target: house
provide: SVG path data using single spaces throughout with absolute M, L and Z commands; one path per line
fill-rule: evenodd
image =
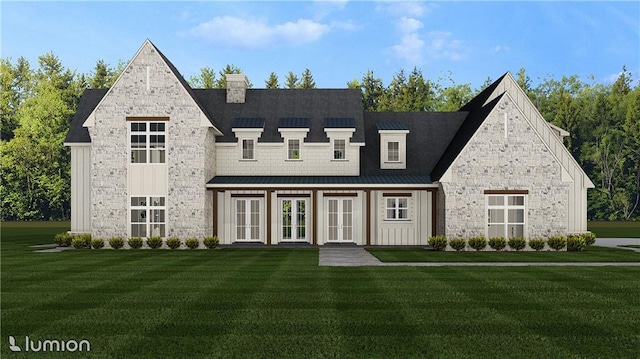
M 64 145 L 71 148 L 71 232 L 89 232 L 95 237 L 123 236 L 200 237 L 218 235 L 221 243 L 260 242 L 270 245 L 286 242 L 306 242 L 311 244 L 350 243 L 361 245 L 424 245 L 432 235 L 504 237 L 522 236 L 529 238 L 586 231 L 587 189 L 594 186 L 561 141 L 569 133 L 546 122 L 508 72 L 456 112 L 382 113 L 363 113 L 360 91 L 351 89 L 249 89 L 246 76 L 239 74 L 227 75 L 227 89 L 192 89 L 168 59 L 147 39 L 110 90 L 87 90 L 81 99 Z

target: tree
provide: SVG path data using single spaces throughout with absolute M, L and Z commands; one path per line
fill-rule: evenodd
M 200 76 L 191 76 L 189 81 L 189 85 L 193 88 L 211 89 L 216 87 L 216 75 L 215 71 L 211 68 L 207 67 L 202 67 L 200 70 Z M 226 88 L 226 81 L 225 86 Z
M 381 103 L 385 94 L 385 91 L 383 83 L 381 79 L 374 77 L 374 74 L 372 70 L 368 70 L 365 74 L 362 79 L 362 92 L 363 110 L 365 111 L 372 112 L 379 111 Z
M 277 89 L 279 88 L 278 77 L 276 73 L 275 72 L 271 72 L 269 76 L 269 79 L 265 81 L 265 87 L 268 89 Z
M 297 75 L 296 75 L 291 71 L 290 70 L 285 78 L 285 88 L 290 89 L 294 89 L 299 87 L 299 80 Z
M 99 60 L 96 64 L 95 68 L 90 76 L 87 81 L 89 88 L 96 89 L 105 89 L 110 87 L 115 82 L 117 74 L 115 70 L 107 65 L 103 60 Z
M 436 107 L 437 111 L 458 111 L 461 107 L 472 99 L 473 95 L 471 88 L 469 84 L 463 84 L 461 85 L 457 85 L 444 88 L 440 93 L 438 100 L 438 103 Z
M 214 88 L 222 89 L 226 89 L 227 86 L 226 81 L 226 74 L 241 74 L 242 72 L 240 68 L 236 66 L 231 64 L 227 64 L 223 69 L 219 71 L 219 77 L 215 82 Z
M 301 79 L 299 83 L 299 88 L 304 89 L 311 89 L 316 88 L 316 85 L 312 75 L 310 69 L 306 68 L 303 73 L 301 77 Z
M 30 96 L 30 92 L 32 88 L 32 77 L 29 63 L 24 57 L 20 57 L 14 66 L 8 59 L 0 59 L 0 103 L 1 129 L 1 140 L 8 140 L 12 138 L 14 134 L 14 130 L 18 127 L 18 121 L 16 117 L 17 112 L 24 100 Z

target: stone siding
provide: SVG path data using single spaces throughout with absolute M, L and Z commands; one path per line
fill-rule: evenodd
M 529 238 L 542 237 L 558 234 L 565 234 L 567 230 L 568 183 L 563 183 L 561 167 L 510 97 L 505 95 L 469 142 L 449 169 L 451 175 L 450 180 L 442 183 L 442 191 L 439 196 L 440 212 L 447 218 L 439 218 L 438 233 L 453 237 L 485 236 L 486 225 L 485 190 L 528 190 L 526 232 Z M 507 116 L 507 139 L 504 135 L 504 112 Z

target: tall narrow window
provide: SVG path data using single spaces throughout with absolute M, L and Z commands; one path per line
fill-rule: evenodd
M 166 163 L 165 153 L 166 149 L 165 144 L 165 123 L 147 122 L 132 122 L 130 125 L 130 137 L 131 159 L 131 163 Z
M 399 142 L 391 142 L 391 141 L 387 143 L 387 161 L 390 162 L 399 162 Z
M 242 159 L 249 160 L 255 159 L 254 158 L 254 140 L 252 139 L 243 139 L 242 142 Z
M 337 160 L 345 159 L 346 157 L 346 140 L 342 139 L 338 139 L 334 140 L 334 159 Z
M 289 139 L 288 142 L 288 157 L 286 157 L 290 160 L 296 160 L 300 159 L 300 140 L 296 139 Z

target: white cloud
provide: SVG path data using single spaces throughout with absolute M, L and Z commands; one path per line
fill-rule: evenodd
M 421 39 L 417 33 L 409 33 L 401 37 L 400 43 L 391 47 L 397 56 L 405 60 L 411 64 L 415 65 L 419 64 L 423 62 L 423 48 L 425 42 Z
M 231 16 L 220 16 L 199 25 L 188 31 L 189 35 L 203 38 L 214 43 L 233 47 L 256 48 L 277 45 L 291 45 L 307 43 L 316 41 L 329 31 L 331 26 L 307 19 L 300 19 L 294 22 L 288 22 L 280 24 L 270 25 L 263 19 L 247 19 Z
M 423 25 L 422 21 L 409 17 L 401 17 L 396 24 L 397 27 L 401 33 L 411 33 L 415 32 L 421 28 L 423 27 Z
M 458 61 L 464 59 L 466 56 L 466 51 L 463 46 L 463 42 L 453 38 L 452 32 L 432 31 L 427 34 L 428 39 L 426 49 L 429 56 L 435 58 L 443 58 L 452 61 Z
M 499 45 L 495 45 L 492 49 L 491 47 L 491 52 L 495 54 L 502 52 L 506 52 L 510 51 L 510 47 L 505 45 L 503 45 L 497 44 Z
M 420 2 L 415 1 L 403 2 L 389 2 L 385 1 L 380 3 L 375 7 L 376 11 L 388 14 L 395 17 L 400 17 L 404 16 L 413 17 L 421 17 L 426 15 L 431 12 L 431 8 L 425 4 Z

